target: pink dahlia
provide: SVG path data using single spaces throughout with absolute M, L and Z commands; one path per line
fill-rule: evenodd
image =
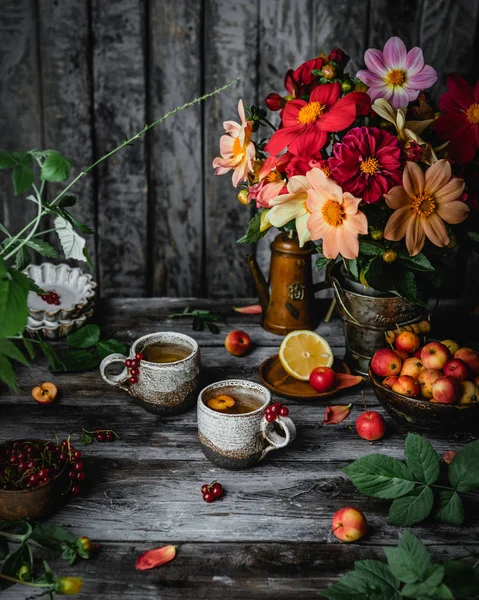
M 382 97 L 389 100 L 393 108 L 399 108 L 408 106 L 409 102 L 416 100 L 420 91 L 427 89 L 437 81 L 437 72 L 430 66 L 424 64 L 423 52 L 420 48 L 414 47 L 408 52 L 404 43 L 399 37 L 391 37 L 386 43 L 382 51 L 374 48 L 366 50 L 364 57 L 367 69 L 358 72 L 357 77 L 369 87 L 368 93 L 372 101 Z
M 386 131 L 371 127 L 357 127 L 349 131 L 343 138 L 341 142 L 334 145 L 334 155 L 329 159 L 328 163 L 331 170 L 331 177 L 346 191 L 370 204 L 377 202 L 393 187 L 401 183 L 400 147 L 397 138 Z

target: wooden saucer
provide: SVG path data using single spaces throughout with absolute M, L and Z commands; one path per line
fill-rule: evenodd
M 277 354 L 265 360 L 259 367 L 259 376 L 262 382 L 269 390 L 278 395 L 290 399 L 314 400 L 326 398 L 332 396 L 342 390 L 333 389 L 327 392 L 319 393 L 312 388 L 307 381 L 302 381 L 294 378 L 287 373 L 283 368 Z M 351 371 L 345 362 L 339 359 L 334 358 L 333 369 L 339 373 L 351 374 Z

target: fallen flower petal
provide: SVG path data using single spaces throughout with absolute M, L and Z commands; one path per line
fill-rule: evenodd
M 255 305 L 250 305 L 242 307 L 233 307 L 235 311 L 244 314 L 261 314 L 262 312 L 262 307 L 258 304 L 253 304 Z
M 176 548 L 171 545 L 150 550 L 144 553 L 137 558 L 136 565 L 136 570 L 145 570 L 160 566 L 173 560 L 176 554 Z
M 336 424 L 341 422 L 349 416 L 352 404 L 347 405 L 342 405 L 330 406 L 326 407 L 326 408 L 323 420 L 323 424 Z
M 448 464 L 450 464 L 454 458 L 457 453 L 456 451 L 450 450 L 449 451 L 445 451 L 443 455 L 443 461 Z
M 360 376 L 356 376 L 348 374 L 340 373 L 336 373 L 336 385 L 333 391 L 336 391 L 354 386 L 358 384 L 364 380 L 364 378 Z

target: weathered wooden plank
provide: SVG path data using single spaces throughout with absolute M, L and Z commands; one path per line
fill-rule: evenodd
M 419 45 L 419 37 L 424 0 L 398 0 L 392 3 L 385 0 L 371 0 L 369 16 L 369 36 L 367 48 L 372 47 L 382 49 L 386 41 L 392 36 L 398 36 L 403 40 L 408 48 Z M 422 48 L 426 51 L 426 47 Z M 363 62 L 361 54 L 361 62 Z M 430 63 L 430 59 L 426 62 Z
M 346 571 L 351 569 L 355 560 L 368 559 L 386 560 L 382 548 L 367 542 L 348 545 L 346 553 L 345 546 L 331 539 L 331 543 L 233 543 L 186 543 L 176 540 L 177 554 L 173 561 L 160 569 L 143 572 L 134 571 L 136 557 L 151 548 L 151 544 L 139 541 L 128 543 L 101 543 L 101 553 L 93 560 L 79 562 L 66 571 L 65 562 L 49 561 L 55 573 L 79 575 L 85 579 L 82 594 L 86 597 L 112 599 L 123 597 L 133 600 L 181 600 L 195 598 L 202 600 L 218 599 L 239 600 L 250 600 L 254 598 L 289 600 L 295 596 L 304 599 L 318 599 L 318 593 Z M 464 549 L 434 544 L 429 544 L 428 549 L 437 561 L 464 556 Z M 7 591 L 11 600 L 24 600 L 25 592 L 20 585 Z M 90 534 L 89 527 L 86 523 L 81 529 L 74 531 L 78 534 Z M 154 544 L 161 546 L 164 540 L 158 539 Z
M 107 3 L 95 0 L 92 6 L 92 22 L 94 39 L 93 56 L 93 76 L 96 140 L 97 155 L 101 156 L 141 129 L 145 126 L 145 73 L 143 39 L 144 33 L 144 4 L 139 0 L 113 0 Z M 102 296 L 137 296 L 146 294 L 147 212 L 147 184 L 144 143 L 141 138 L 134 146 L 126 148 L 98 167 L 98 251 L 101 261 L 99 267 Z
M 39 12 L 39 33 L 40 37 L 42 90 L 44 109 L 43 116 L 45 135 L 45 147 L 59 149 L 72 163 L 71 179 L 80 171 L 93 163 L 92 96 L 91 74 L 89 61 L 90 43 L 90 30 L 88 1 L 78 3 L 47 0 L 41 4 Z M 96 225 L 95 214 L 94 179 L 97 173 L 93 172 L 80 180 L 72 191 L 78 198 L 78 205 L 72 208 L 72 212 L 78 219 L 94 229 Z M 95 241 L 93 236 L 87 236 L 87 248 L 95 264 Z M 49 196 L 53 197 L 64 185 L 49 184 Z M 59 242 L 54 238 L 54 242 L 57 247 Z
M 202 278 L 197 275 L 202 272 L 203 254 L 203 207 L 202 196 L 203 182 L 202 155 L 201 106 L 195 106 L 169 120 L 149 133 L 150 151 L 150 196 L 151 210 L 154 214 L 148 251 L 152 266 L 152 291 L 154 295 L 186 296 L 203 294 Z M 164 2 L 150 2 L 149 35 L 150 42 L 149 65 L 149 113 L 148 118 L 150 122 L 179 105 L 201 95 L 202 89 L 201 43 L 202 37 L 201 3 L 184 0 L 168 0 Z
M 219 155 L 219 140 L 223 132 L 222 122 L 226 120 L 239 121 L 237 110 L 238 99 L 242 98 L 245 104 L 250 105 L 256 102 L 256 75 L 254 66 L 257 58 L 257 22 L 258 0 L 242 0 L 232 3 L 227 0 L 206 0 L 205 13 L 204 47 L 205 90 L 210 90 L 220 86 L 240 75 L 242 79 L 237 86 L 220 95 L 216 96 L 204 105 L 205 149 L 205 206 L 206 266 L 204 276 L 208 296 L 218 298 L 251 295 L 252 285 L 245 257 L 249 250 L 248 245 L 237 245 L 235 241 L 243 235 L 250 217 L 249 210 L 236 201 L 237 190 L 232 187 L 231 174 L 216 178 L 211 165 L 214 157 Z
M 35 4 L 34 0 L 5 0 L 2 4 L 0 23 L 0 102 L 2 109 L 0 113 L 1 148 L 10 151 L 22 151 L 41 147 L 43 143 L 41 122 L 42 100 L 40 89 L 37 48 L 38 42 L 37 36 Z M 0 220 L 12 234 L 17 233 L 34 216 L 35 206 L 31 203 L 13 195 L 13 186 L 11 178 L 11 171 L 0 170 Z
M 438 82 L 433 89 L 433 94 L 436 99 L 445 91 L 447 75 L 452 72 L 458 72 L 465 76 L 469 76 L 473 68 L 475 59 L 477 55 L 477 26 L 479 15 L 479 3 L 466 0 L 424 0 L 424 6 L 422 18 L 420 23 L 419 44 L 424 51 L 427 64 L 431 64 L 437 71 L 439 76 Z

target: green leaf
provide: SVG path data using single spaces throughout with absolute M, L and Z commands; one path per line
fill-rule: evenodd
M 405 447 L 405 457 L 406 463 L 410 470 L 416 478 L 418 480 L 429 485 L 434 483 L 439 476 L 440 465 L 438 455 L 430 443 L 419 434 L 409 433 L 406 438 Z
M 43 163 L 41 169 L 41 181 L 58 182 L 63 181 L 68 178 L 71 168 L 71 163 L 57 151 L 51 149 L 48 154 Z
M 415 536 L 410 531 L 406 531 L 401 535 L 398 546 L 409 552 L 414 559 L 418 567 L 419 576 L 423 578 L 431 563 L 431 557 L 425 545 Z
M 454 458 L 448 468 L 448 477 L 453 487 L 460 492 L 468 492 L 479 487 L 479 439 L 466 445 Z
M 438 598 L 438 588 L 441 584 L 444 577 L 444 566 L 435 564 L 430 566 L 425 580 L 415 583 L 406 584 L 401 591 L 402 596 L 416 600 L 416 599 L 421 597 L 434 598 Z
M 35 350 L 34 345 L 28 338 L 22 337 L 22 341 L 25 348 L 30 358 L 31 359 L 35 358 L 36 354 Z
M 76 537 L 71 534 L 65 529 L 59 526 L 42 523 L 40 524 L 35 524 L 31 537 L 36 542 L 46 548 L 53 550 L 59 550 L 63 542 L 76 542 Z
M 368 581 L 375 589 L 387 592 L 391 595 L 400 588 L 400 582 L 395 577 L 387 565 L 380 561 L 374 560 L 359 560 L 355 562 L 355 571 L 358 572 L 358 571 L 366 573 Z M 385 597 L 391 597 L 385 595 Z
M 453 525 L 461 525 L 464 520 L 464 509 L 462 501 L 457 492 L 452 490 L 442 490 L 439 494 L 439 505 L 435 514 L 436 520 Z M 455 461 L 458 455 L 454 459 Z
M 7 268 L 3 260 L 0 257 L 0 338 L 13 336 L 23 331 L 27 322 L 28 313 L 27 298 L 33 282 L 25 275 L 19 271 L 13 268 Z
M 14 190 L 14 194 L 17 195 L 25 191 L 33 184 L 34 180 L 34 174 L 31 168 L 30 168 L 24 164 L 19 164 L 14 167 L 12 176 L 13 180 Z
M 409 268 L 419 271 L 434 271 L 435 269 L 429 260 L 424 254 L 420 253 L 414 256 L 410 256 L 406 250 L 402 249 L 398 253 L 398 259 L 405 262 Z
M 62 197 L 58 203 L 58 206 L 65 208 L 66 207 L 70 207 L 75 205 L 77 201 L 77 197 L 72 195 L 66 195 Z
M 85 261 L 85 256 L 83 252 L 85 245 L 85 239 L 75 232 L 71 223 L 61 216 L 55 218 L 54 222 L 54 226 L 58 235 L 63 250 L 66 258 L 70 260 L 70 258 L 81 261 Z
M 62 367 L 62 363 L 60 358 L 58 354 L 54 348 L 49 344 L 43 340 L 38 336 L 37 339 L 40 349 L 49 362 L 49 368 L 52 372 L 65 370 Z
M 341 577 L 340 580 L 321 593 L 325 597 L 331 600 L 366 600 L 370 598 L 367 587 L 364 581 L 364 576 L 361 576 L 358 571 L 350 571 Z
M 85 349 L 76 349 L 65 352 L 59 354 L 60 365 L 50 369 L 53 373 L 65 371 L 70 372 L 80 372 L 90 370 L 98 367 L 101 361 L 98 351 L 92 352 Z
M 394 288 L 398 295 L 410 302 L 414 304 L 418 304 L 417 295 L 417 290 L 415 278 L 414 273 L 408 270 L 400 270 L 394 284 Z
M 23 271 L 31 262 L 31 254 L 29 250 L 26 245 L 22 245 L 16 252 L 15 257 L 15 268 L 19 271 Z
M 114 339 L 109 339 L 97 343 L 97 348 L 99 355 L 102 360 L 107 356 L 114 353 L 125 354 L 127 350 L 127 346 L 124 344 Z
M 9 553 L 8 543 L 6 539 L 2 537 L 0 537 L 0 560 L 4 560 Z
M 17 578 L 17 574 L 19 569 L 24 562 L 28 562 L 27 553 L 27 548 L 25 545 L 21 545 L 16 551 L 8 555 L 3 564 L 1 569 L 1 573 L 10 577 Z M 0 579 L 0 590 L 4 590 L 12 585 L 12 583 L 4 579 Z
M 479 572 L 471 564 L 461 561 L 450 560 L 446 559 L 443 564 L 445 568 L 445 583 L 452 589 L 454 596 L 466 600 L 476 600 L 479 596 Z
M 375 497 L 388 499 L 397 498 L 406 494 L 414 488 L 415 484 L 414 477 L 405 464 L 394 458 L 378 454 L 371 454 L 355 461 L 343 470 L 351 479 L 353 483 L 360 492 L 367 495 Z
M 14 159 L 15 159 L 17 163 L 27 165 L 25 166 L 32 167 L 33 165 L 33 158 L 30 152 L 12 152 L 11 154 Z
M 100 338 L 100 329 L 98 325 L 94 324 L 88 324 L 77 330 L 77 331 L 70 334 L 66 337 L 66 341 L 69 346 L 75 348 L 89 348 L 93 346 L 99 342 Z
M 414 558 L 408 551 L 400 547 L 383 547 L 389 567 L 393 575 L 400 581 L 404 583 L 416 583 L 421 577 L 419 567 Z
M 86 246 L 83 248 L 83 252 L 84 258 L 87 264 L 91 271 L 93 271 L 93 264 L 90 255 Z
M 84 444 L 85 445 L 90 445 L 94 443 L 94 440 L 93 435 L 84 429 L 83 430 L 80 437 L 80 443 Z
M 17 163 L 15 159 L 11 154 L 6 151 L 2 150 L 0 150 L 0 169 L 10 168 L 14 167 Z
M 258 241 L 263 238 L 267 234 L 267 230 L 260 232 L 261 220 L 260 213 L 258 213 L 250 220 L 246 234 L 236 241 L 239 243 L 254 243 Z
M 56 249 L 49 243 L 47 241 L 33 238 L 31 238 L 27 243 L 27 245 L 38 253 L 42 256 L 47 257 L 54 258 L 58 257 L 58 253 Z
M 319 256 L 316 260 L 316 267 L 318 271 L 320 271 L 328 266 L 331 261 L 331 259 L 327 259 L 327 258 L 323 256 Z
M 365 241 L 360 240 L 359 245 L 359 253 L 363 255 L 372 257 L 379 256 L 385 251 L 385 247 L 377 242 L 368 240 L 363 240 Z
M 406 495 L 394 500 L 389 511 L 389 523 L 398 526 L 410 526 L 424 520 L 430 513 L 433 507 L 434 501 L 434 496 L 431 489 L 425 485 L 422 489 L 415 489 Z
M 359 270 L 358 263 L 357 259 L 344 259 L 344 263 L 345 262 L 347 267 L 347 271 L 357 280 L 359 279 Z
M 7 339 L 0 339 L 0 355 L 3 355 L 9 358 L 28 366 L 29 363 L 22 353 L 15 344 L 11 341 Z

